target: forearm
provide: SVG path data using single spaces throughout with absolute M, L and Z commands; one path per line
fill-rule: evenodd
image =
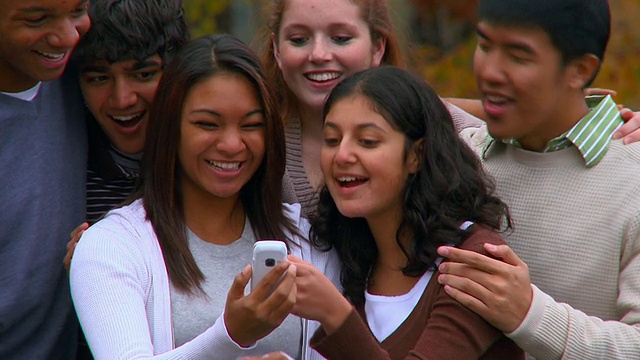
M 140 259 L 133 257 L 109 239 L 84 239 L 80 242 L 71 267 L 71 287 L 74 304 L 82 327 L 95 359 L 199 359 L 216 357 L 222 359 L 239 357 L 245 355 L 245 351 L 232 341 L 228 335 L 221 317 L 219 317 L 213 326 L 192 340 L 177 348 L 173 348 L 172 327 L 170 315 L 170 306 L 155 288 L 163 286 L 161 279 L 155 278 L 156 283 L 150 286 L 147 278 L 139 277 L 138 274 L 144 273 L 139 266 L 145 262 Z M 151 320 L 147 318 L 149 310 L 153 312 Z
M 354 308 L 347 318 L 340 327 L 328 335 L 323 328 L 319 328 L 313 336 L 311 340 L 311 346 L 323 356 L 329 359 L 358 359 L 381 360 L 390 359 L 389 355 L 383 350 L 368 328 Z
M 484 120 L 486 116 L 486 114 L 483 108 L 482 103 L 479 99 L 455 98 L 443 98 L 448 102 L 458 107 L 467 113 L 476 117 L 477 118 Z
M 534 287 L 534 296 L 532 305 L 529 312 L 522 323 L 514 332 L 506 334 L 528 353 L 537 358 L 561 359 L 640 359 L 640 326 L 636 324 L 632 325 L 617 321 L 605 321 L 588 315 L 565 304 L 555 302 L 551 297 Z

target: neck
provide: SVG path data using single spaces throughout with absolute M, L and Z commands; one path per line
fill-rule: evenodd
M 324 120 L 322 114 L 322 109 L 317 109 L 305 108 L 300 110 L 300 121 L 302 132 L 303 138 L 321 138 L 322 134 Z
M 302 161 L 307 178 L 312 188 L 316 190 L 321 186 L 323 178 L 320 168 L 320 152 L 323 142 L 323 124 L 322 113 L 317 111 L 307 111 L 300 114 L 301 135 Z
M 397 234 L 401 222 L 402 216 L 396 216 L 392 219 L 387 216 L 385 220 L 379 219 L 367 219 L 371 231 L 378 250 L 378 256 L 376 260 L 376 270 L 382 268 L 399 271 L 406 266 L 407 258 L 398 244 L 396 236 L 399 236 L 401 241 L 406 248 L 409 243 L 410 235 L 407 231 L 403 231 Z
M 408 260 L 406 255 L 402 251 L 396 240 L 396 236 L 395 231 L 387 231 L 382 239 L 380 232 L 375 237 L 376 244 L 378 248 L 378 255 L 370 275 L 367 290 L 372 294 L 388 296 L 397 296 L 408 293 L 420 278 L 418 277 L 411 277 L 404 274 L 402 270 L 406 265 Z M 410 235 L 406 231 L 399 234 L 400 240 L 406 247 L 409 242 Z
M 581 119 L 588 114 L 590 110 L 587 106 L 584 99 L 584 94 L 577 94 L 567 101 L 561 101 L 563 105 L 560 110 L 556 112 L 557 116 L 555 122 L 548 121 L 542 128 L 536 129 L 529 134 L 521 137 L 518 140 L 524 149 L 539 152 L 543 151 L 551 140 L 565 133 L 575 126 Z M 554 126 L 550 127 L 547 125 L 552 122 Z
M 240 238 L 244 229 L 245 216 L 245 212 L 242 204 L 238 197 L 223 199 L 218 198 L 214 201 L 209 197 L 204 197 L 197 194 L 184 194 L 183 205 L 184 209 L 185 223 L 188 228 L 200 238 L 204 241 L 219 245 L 228 245 Z
M 21 73 L 18 73 L 14 71 L 6 71 L 0 68 L 0 92 L 15 93 L 23 92 L 35 86 L 39 81 L 35 79 L 28 77 Z

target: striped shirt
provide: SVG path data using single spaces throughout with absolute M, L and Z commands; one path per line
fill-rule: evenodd
M 86 213 L 86 219 L 91 225 L 101 218 L 105 213 L 124 202 L 134 190 L 139 176 L 141 154 L 129 155 L 119 152 L 110 144 L 106 136 L 94 121 L 88 122 L 90 145 L 86 189 L 87 200 Z
M 592 110 L 573 126 L 570 130 L 551 140 L 541 152 L 551 152 L 565 149 L 573 145 L 578 149 L 584 160 L 586 167 L 592 167 L 598 164 L 602 159 L 606 153 L 613 134 L 623 123 L 623 122 L 616 104 L 608 94 L 607 96 L 590 96 L 585 98 L 588 107 Z M 501 139 L 502 142 L 522 148 L 518 140 L 514 138 Z M 483 158 L 486 158 L 486 153 L 495 139 L 489 135 L 483 153 Z

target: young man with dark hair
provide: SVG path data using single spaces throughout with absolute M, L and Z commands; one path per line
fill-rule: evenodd
M 90 113 L 88 117 L 89 141 L 89 157 L 87 195 L 87 220 L 92 224 L 107 211 L 123 201 L 132 191 L 139 173 L 139 162 L 144 143 L 146 125 L 152 101 L 165 64 L 189 39 L 188 29 L 185 22 L 181 0 L 125 0 L 121 1 L 95 0 L 90 3 L 89 14 L 93 21 L 92 28 L 77 46 L 72 58 L 72 65 L 77 72 L 85 103 Z
M 532 357 L 550 359 L 640 359 L 640 182 L 640 144 L 623 145 L 622 140 L 610 140 L 613 133 L 622 123 L 617 107 L 609 96 L 592 98 L 585 104 L 582 90 L 591 83 L 602 63 L 610 32 L 610 12 L 607 0 L 481 0 L 479 4 L 478 43 L 474 58 L 474 70 L 488 120 L 483 128 L 465 130 L 463 134 L 482 159 L 485 168 L 496 180 L 498 195 L 509 204 L 515 228 L 504 235 L 510 247 L 485 247 L 497 260 L 449 247 L 440 248 L 439 253 L 453 261 L 441 263 L 439 280 L 451 295 L 503 331 Z
M 150 107 L 165 65 L 172 57 L 190 39 L 183 11 L 182 0 L 93 0 L 89 7 L 89 14 L 93 21 L 90 31 L 84 36 L 73 53 L 71 71 L 77 74 L 87 109 L 87 121 L 89 144 L 89 158 L 87 172 L 87 222 L 76 229 L 64 263 L 68 267 L 76 242 L 83 230 L 96 221 L 106 212 L 124 201 L 133 191 L 140 172 L 140 165 Z M 81 335 L 78 350 L 78 359 L 91 359 L 91 352 Z
M 0 201 L 4 209 L 0 212 L 0 359 L 71 359 L 75 356 L 77 323 L 72 307 L 67 276 L 60 263 L 63 257 L 68 234 L 84 217 L 85 199 L 84 185 L 86 164 L 86 142 L 81 99 L 74 82 L 56 80 L 62 75 L 73 49 L 82 35 L 88 31 L 90 22 L 87 12 L 88 0 L 2 0 L 0 4 L 0 163 Z

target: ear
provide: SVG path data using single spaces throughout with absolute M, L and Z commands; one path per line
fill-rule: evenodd
M 386 40 L 385 38 L 381 38 L 373 43 L 373 47 L 372 62 L 373 67 L 377 67 L 381 65 L 382 60 L 385 54 L 386 48 Z
M 279 49 L 277 42 L 276 35 L 273 33 L 271 33 L 271 39 L 274 56 L 274 57 L 279 68 L 281 68 L 281 63 Z
M 414 143 L 408 155 L 407 162 L 407 169 L 410 174 L 415 174 L 420 169 L 421 163 L 421 159 L 422 149 L 424 145 L 424 139 L 420 139 Z
M 599 69 L 601 62 L 599 58 L 592 54 L 586 54 L 576 59 L 572 60 L 568 66 L 569 70 L 568 75 L 569 76 L 568 83 L 571 88 L 582 90 L 590 79 L 591 80 L 594 75 Z

